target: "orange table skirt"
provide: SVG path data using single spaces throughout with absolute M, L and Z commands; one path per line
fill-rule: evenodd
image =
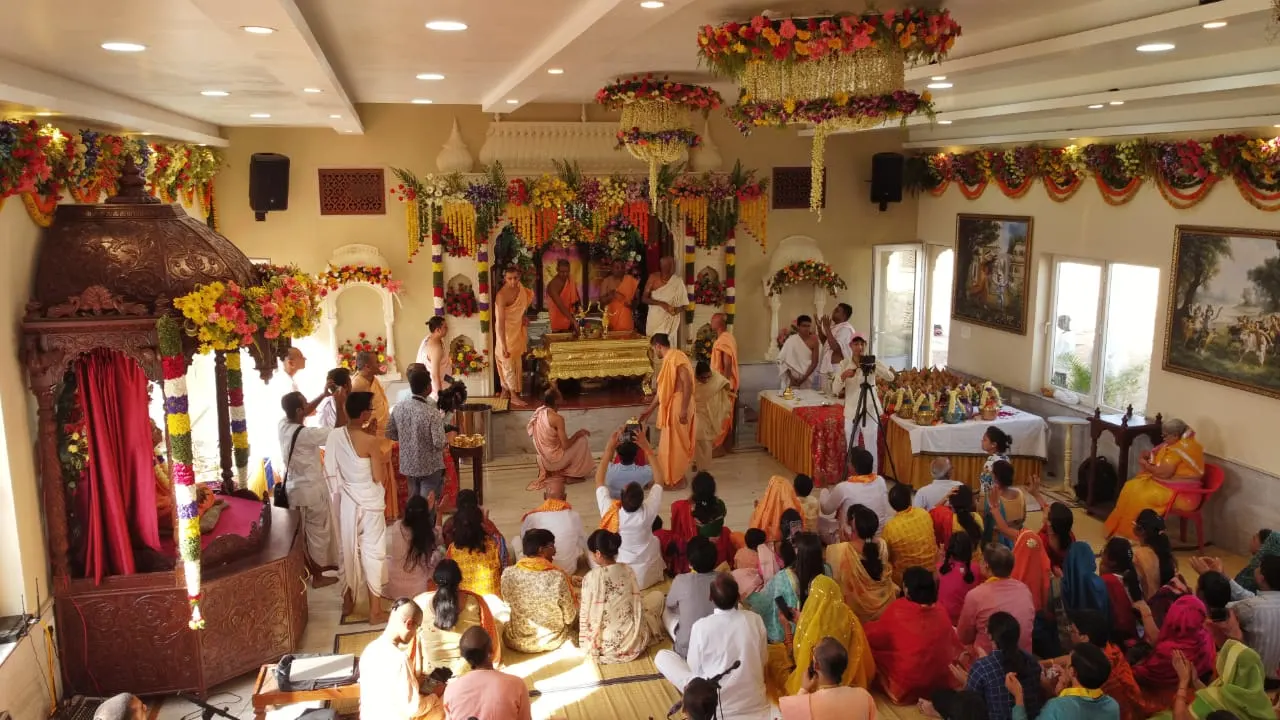
M 799 407 L 793 410 L 762 397 L 757 432 L 758 440 L 780 463 L 793 473 L 810 475 L 818 488 L 831 485 L 844 480 L 846 444 L 843 437 L 843 408 L 835 405 Z
M 890 421 L 885 421 L 884 426 L 886 431 L 882 442 L 887 445 L 883 455 L 891 456 L 892 463 L 887 462 L 884 456 L 880 464 L 880 474 L 891 478 L 896 471 L 898 481 L 909 483 L 914 489 L 924 487 L 932 481 L 930 463 L 937 457 L 948 457 L 952 464 L 952 479 L 964 482 L 977 491 L 979 484 L 979 475 L 988 456 L 981 454 L 912 454 L 909 431 Z M 1033 456 L 1012 456 L 1010 460 L 1015 472 L 1015 484 L 1026 485 L 1033 474 L 1042 473 L 1045 459 Z

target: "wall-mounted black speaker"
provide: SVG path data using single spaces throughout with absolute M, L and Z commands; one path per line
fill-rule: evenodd
M 870 198 L 871 202 L 878 204 L 880 211 L 886 211 L 889 202 L 902 202 L 903 177 L 905 161 L 904 155 L 897 153 L 878 153 L 872 156 L 872 165 Z
M 249 195 L 250 205 L 257 221 L 265 221 L 267 212 L 287 210 L 288 206 L 290 160 L 287 156 L 274 153 L 253 153 L 250 162 Z

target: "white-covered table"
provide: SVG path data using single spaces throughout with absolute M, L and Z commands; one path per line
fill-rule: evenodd
M 896 475 L 899 481 L 908 483 L 917 488 L 925 486 L 931 481 L 930 464 L 935 457 L 944 456 L 952 460 L 953 479 L 965 482 L 976 489 L 980 472 L 987 456 L 981 449 L 981 439 L 991 425 L 995 425 L 1011 436 L 1010 461 L 1014 465 L 1016 482 L 1024 485 L 1033 473 L 1039 473 L 1047 457 L 1047 423 L 1038 416 L 1005 406 L 993 422 L 976 419 L 953 425 L 943 424 L 924 426 L 894 416 L 887 421 L 886 453 L 893 462 L 881 462 L 881 473 L 887 476 Z

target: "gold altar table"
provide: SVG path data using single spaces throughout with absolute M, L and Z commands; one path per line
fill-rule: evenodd
M 650 344 L 647 337 L 629 332 L 619 333 L 610 333 L 607 337 L 598 339 L 575 339 L 571 333 L 548 334 L 543 337 L 544 351 L 542 359 L 546 379 L 551 383 L 567 379 L 645 377 L 653 370 L 649 355 Z

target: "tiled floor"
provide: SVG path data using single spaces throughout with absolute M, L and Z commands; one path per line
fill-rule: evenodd
M 765 452 L 755 451 L 732 454 L 714 461 L 712 471 L 717 480 L 718 494 L 726 502 L 728 526 L 742 529 L 749 521 L 755 500 L 760 497 L 769 477 L 774 474 L 788 475 L 784 468 Z M 491 518 L 509 539 L 517 536 L 522 515 L 539 502 L 540 497 L 524 489 L 536 472 L 530 460 L 521 458 L 500 459 L 489 465 L 486 471 L 486 504 Z M 335 587 L 310 591 L 310 620 L 304 636 L 303 652 L 331 652 L 335 634 L 370 629 L 367 625 L 339 626 L 339 598 Z M 216 689 L 210 701 L 240 718 L 253 718 L 250 698 L 254 677 L 250 675 L 227 683 Z M 596 519 L 592 482 L 570 486 L 569 499 L 583 516 L 584 522 L 594 527 Z M 1076 536 L 1100 548 L 1102 539 L 1102 523 L 1077 510 L 1075 528 Z M 891 720 L 907 720 L 923 717 L 912 707 L 903 708 L 891 705 L 878 695 L 879 716 Z M 160 709 L 159 720 L 183 720 L 197 709 L 185 702 L 169 699 Z M 1246 560 L 1237 556 L 1223 556 L 1228 571 L 1236 572 Z M 281 720 L 296 717 L 301 708 L 274 711 L 270 717 Z M 1182 570 L 1189 578 L 1194 575 L 1185 561 L 1189 553 L 1180 553 Z M 655 717 L 665 717 L 668 707 L 653 707 L 649 712 Z M 1034 514 L 1029 521 L 1029 527 L 1037 528 L 1042 520 Z M 671 496 L 675 500 L 686 495 L 683 490 Z

